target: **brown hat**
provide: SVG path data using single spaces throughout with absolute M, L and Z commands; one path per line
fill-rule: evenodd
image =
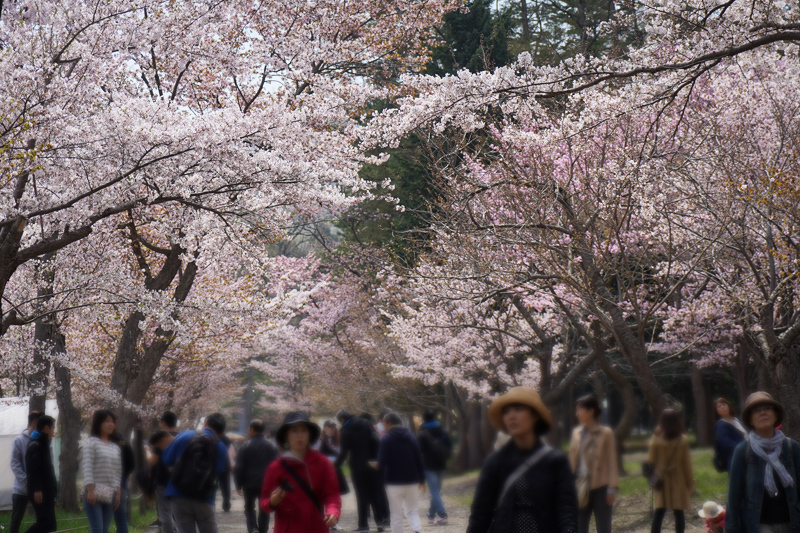
M 503 410 L 507 405 L 519 404 L 527 406 L 533 409 L 539 416 L 541 422 L 546 426 L 543 430 L 549 430 L 552 426 L 552 420 L 550 412 L 542 401 L 538 392 L 531 388 L 527 387 L 515 387 L 510 389 L 507 393 L 496 398 L 489 407 L 488 412 L 488 417 L 493 426 L 499 430 L 505 431 L 503 420 Z
M 750 420 L 752 411 L 756 406 L 766 404 L 774 406 L 776 417 L 775 427 L 781 425 L 784 415 L 784 410 L 780 403 L 773 399 L 769 393 L 761 391 L 757 391 L 749 395 L 746 401 L 742 414 L 742 420 L 745 426 L 750 429 L 753 429 Z

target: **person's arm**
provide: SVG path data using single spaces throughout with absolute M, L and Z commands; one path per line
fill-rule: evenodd
M 741 533 L 742 529 L 741 520 L 741 508 L 744 497 L 747 465 L 745 461 L 746 441 L 738 445 L 734 452 L 731 467 L 729 479 L 725 523 L 725 529 L 726 533 Z M 797 461 L 794 466 L 797 468 Z
M 122 474 L 123 474 L 122 457 L 122 451 L 120 446 L 116 444 L 115 449 L 115 456 L 111 462 L 112 470 L 112 479 L 116 480 L 113 485 L 115 489 L 119 490 L 121 486 Z
M 578 508 L 576 487 L 573 474 L 568 459 L 559 453 L 560 457 L 556 459 L 554 463 L 556 484 L 554 491 L 556 498 L 554 509 L 557 513 L 556 520 L 560 533 L 576 533 L 578 530 Z
M 162 453 L 162 463 L 168 468 L 172 468 L 177 460 L 184 446 L 184 443 L 194 435 L 185 432 L 178 435 L 166 449 Z
M 41 492 L 42 488 L 41 473 L 42 455 L 39 443 L 33 443 L 26 449 L 25 466 L 27 473 L 27 489 L 29 497 L 34 497 L 35 492 Z
M 219 475 L 226 471 L 230 465 L 230 459 L 229 459 L 227 446 L 221 441 L 218 441 L 217 445 L 218 449 L 216 467 L 216 471 L 217 475 Z
M 606 442 L 606 446 L 605 455 L 603 459 L 609 466 L 609 482 L 607 492 L 607 503 L 612 506 L 619 484 L 619 465 L 615 437 L 613 431 L 609 428 L 607 429 L 608 435 Z
M 715 425 L 717 443 L 726 451 L 735 448 L 744 438 L 740 431 L 731 424 L 721 419 Z
M 349 456 L 351 444 L 351 433 L 348 431 L 342 431 L 340 435 L 340 444 L 341 446 L 339 455 L 335 461 L 334 466 L 337 468 L 341 468 L 341 467 Z
M 684 468 L 684 472 L 687 482 L 687 490 L 690 495 L 694 490 L 694 485 L 693 470 L 691 461 L 691 457 L 688 438 L 684 435 L 680 444 L 682 448 L 681 452 L 683 456 Z
M 25 446 L 23 436 L 18 436 L 14 441 L 11 460 L 11 468 L 15 477 L 23 486 L 27 485 L 26 469 Z
M 95 483 L 94 476 L 94 439 L 90 437 L 84 444 L 82 456 L 82 461 L 83 481 L 85 487 L 93 487 Z
M 260 507 L 264 513 L 270 513 L 276 511 L 276 507 L 271 502 L 273 495 L 279 488 L 280 466 L 277 462 L 273 462 L 267 469 L 262 487 L 260 502 Z
M 323 472 L 323 482 L 320 488 L 319 498 L 324 510 L 324 514 L 327 522 L 331 516 L 335 517 L 336 521 L 340 518 L 342 504 L 339 483 L 334 467 L 330 461 L 321 461 Z
M 126 441 L 123 441 L 124 443 L 121 448 L 122 452 L 123 476 L 126 478 L 134 472 L 136 468 L 136 460 L 134 452 L 132 447 L 130 443 Z
M 481 471 L 473 499 L 466 533 L 488 533 L 492 524 L 496 507 L 497 499 L 502 487 L 497 470 L 497 463 L 496 456 L 492 455 L 485 462 Z
M 248 457 L 248 449 L 251 441 L 245 441 L 242 445 L 239 451 L 233 470 L 233 475 L 234 485 L 237 491 L 242 490 L 244 479 L 244 472 L 245 464 L 249 464 Z
M 419 477 L 423 481 L 419 482 L 424 485 L 425 481 L 424 464 L 420 446 L 416 439 L 412 437 L 412 444 L 414 451 L 414 456 L 415 462 Z

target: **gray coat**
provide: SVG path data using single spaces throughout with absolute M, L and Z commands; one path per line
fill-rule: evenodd
M 13 488 L 13 494 L 18 495 L 27 495 L 27 479 L 25 463 L 25 455 L 30 439 L 30 434 L 28 428 L 15 438 L 13 444 L 11 462 L 11 468 L 15 477 Z

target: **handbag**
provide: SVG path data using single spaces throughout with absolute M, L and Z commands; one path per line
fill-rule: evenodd
M 590 500 L 590 490 L 589 479 L 588 475 L 584 475 L 576 478 L 576 485 L 578 500 L 578 508 L 582 509 L 586 508 L 589 504 Z
M 105 484 L 99 483 L 94 484 L 94 490 L 96 501 L 97 503 L 106 504 L 113 504 L 115 500 L 117 491 L 113 486 Z M 88 494 L 88 486 L 85 490 L 85 493 Z
M 644 461 L 642 464 L 642 474 L 647 480 L 648 484 L 652 490 L 661 490 L 663 487 L 663 480 L 659 475 L 655 473 L 655 468 L 652 462 Z

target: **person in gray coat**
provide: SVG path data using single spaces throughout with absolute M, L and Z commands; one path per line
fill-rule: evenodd
M 38 411 L 34 411 L 28 414 L 28 427 L 19 435 L 15 438 L 12 449 L 11 468 L 15 477 L 12 494 L 12 513 L 10 519 L 9 527 L 10 533 L 19 533 L 20 526 L 25 514 L 29 501 L 27 490 L 27 480 L 25 460 L 25 454 L 31 439 L 31 434 L 36 430 L 38 420 L 44 414 Z

